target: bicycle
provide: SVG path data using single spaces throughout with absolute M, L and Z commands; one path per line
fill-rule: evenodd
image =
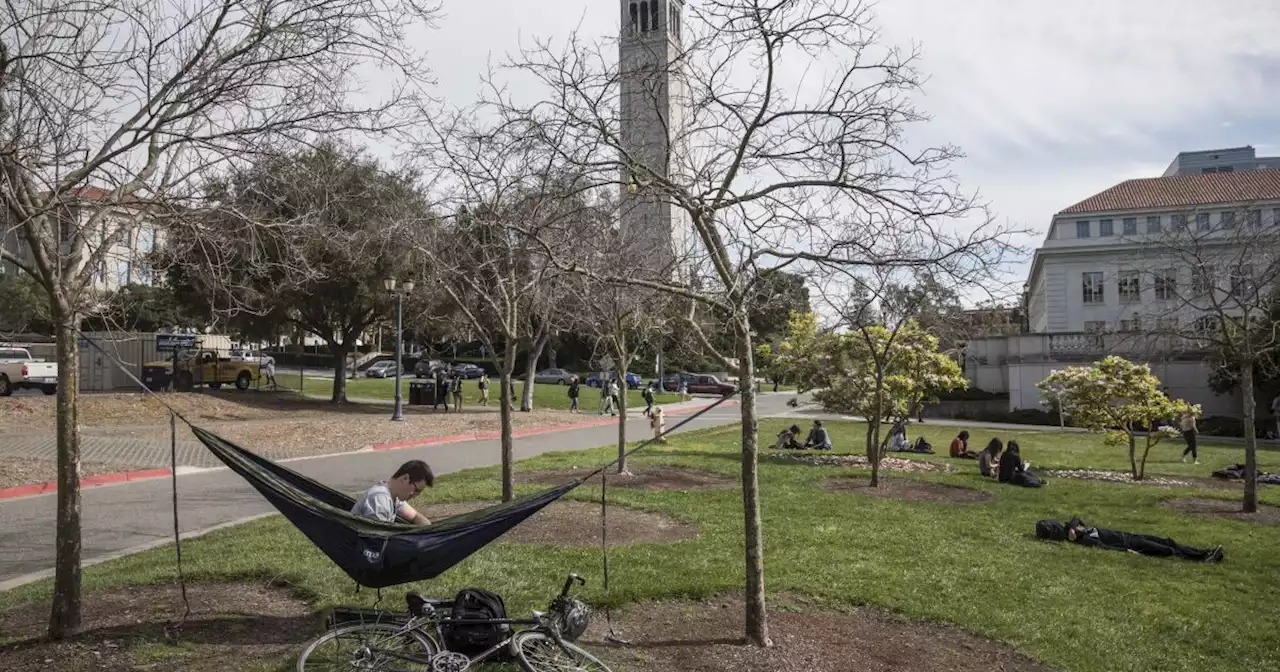
M 561 591 L 553 600 L 547 612 L 534 611 L 532 619 L 454 619 L 449 614 L 453 601 L 427 598 L 417 593 L 406 593 L 408 615 L 377 612 L 377 620 L 338 626 L 315 640 L 302 650 L 298 663 L 298 672 L 317 672 L 334 670 L 376 672 L 465 672 L 483 663 L 500 659 L 505 648 L 525 672 L 612 672 L 598 658 L 573 643 L 586 629 L 591 613 L 586 604 L 568 595 L 574 583 L 585 586 L 585 580 L 570 572 Z M 522 626 L 474 657 L 448 649 L 447 629 L 468 626 Z M 339 643 L 345 638 L 355 638 L 354 646 Z M 325 646 L 335 645 L 331 655 L 324 655 Z

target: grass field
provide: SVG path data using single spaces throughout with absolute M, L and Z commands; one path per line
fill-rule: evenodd
M 915 619 L 947 622 L 1008 643 L 1031 656 L 1066 671 L 1280 670 L 1280 537 L 1275 526 L 1182 515 L 1159 505 L 1170 497 L 1235 497 L 1225 490 L 1156 487 L 1054 479 L 1042 490 L 1021 489 L 980 479 L 972 462 L 936 456 L 916 457 L 955 466 L 950 474 L 888 473 L 888 478 L 932 481 L 984 490 L 994 498 L 979 504 L 905 501 L 824 490 L 822 480 L 837 475 L 866 476 L 866 470 L 801 465 L 761 459 L 766 578 L 770 592 L 796 594 L 830 606 L 877 605 Z M 677 596 L 705 596 L 741 589 L 743 579 L 741 501 L 739 490 L 646 492 L 613 488 L 610 501 L 662 512 L 701 528 L 697 540 L 619 547 L 610 551 L 613 603 Z M 185 543 L 187 578 L 206 581 L 270 577 L 286 579 L 321 605 L 372 603 L 374 591 L 353 592 L 354 584 L 282 518 L 272 517 Z M 464 586 L 481 585 L 501 592 L 514 615 L 543 606 L 567 570 L 589 576 L 588 598 L 600 601 L 599 549 L 569 549 L 498 542 L 487 547 L 437 579 L 415 588 L 445 596 Z M 1034 521 L 1076 514 L 1103 527 L 1171 536 L 1190 546 L 1225 545 L 1227 562 L 1211 565 L 1119 553 L 1035 540 Z M 1018 439 L 1036 468 L 1066 467 L 1121 470 L 1128 466 L 1123 450 L 1104 447 L 1097 436 L 1029 431 L 1000 437 Z M 637 454 L 632 465 L 660 462 L 735 475 L 739 469 L 737 426 L 687 434 Z M 85 588 L 172 581 L 174 573 L 172 549 L 160 549 L 85 569 Z M 1239 446 L 1205 445 L 1198 468 L 1178 462 L 1180 442 L 1157 446 L 1148 468 L 1154 474 L 1207 476 L 1213 468 L 1243 459 Z M 496 497 L 499 489 L 492 468 L 444 476 L 414 504 Z M 520 463 L 516 472 L 601 463 L 611 449 L 549 455 Z M 829 423 L 838 451 L 858 453 L 862 427 L 846 423 Z M 0 607 L 47 598 L 47 581 L 0 595 Z M 943 448 L 955 429 L 925 426 L 925 436 Z M 1262 468 L 1280 471 L 1280 453 L 1263 451 Z M 775 419 L 761 423 L 761 436 L 776 434 L 785 422 Z M 1263 501 L 1280 505 L 1280 488 L 1264 486 Z M 972 440 L 976 450 L 991 434 L 979 429 Z M 586 487 L 571 496 L 587 499 L 600 493 Z
M 357 377 L 347 381 L 347 397 L 389 400 L 394 399 L 395 383 L 393 378 L 371 378 Z M 570 403 L 567 394 L 567 386 L 551 384 L 534 384 L 534 408 L 569 409 Z M 308 394 L 328 395 L 332 388 L 332 379 L 307 376 L 303 389 Z M 594 412 L 598 410 L 601 391 L 597 388 L 588 388 L 584 384 L 581 388 L 580 405 L 584 411 Z M 478 405 L 477 379 L 464 381 L 464 406 Z M 630 390 L 627 396 L 629 407 L 645 406 L 640 390 Z M 277 376 L 280 386 L 292 389 L 299 389 L 298 376 Z M 656 403 L 661 404 L 679 401 L 679 394 L 662 392 L 654 394 Z M 490 379 L 490 406 L 495 406 L 498 394 L 498 379 Z M 407 376 L 401 383 L 402 396 L 407 402 L 410 382 L 417 379 Z M 523 383 L 516 380 L 515 385 L 518 400 L 523 391 Z

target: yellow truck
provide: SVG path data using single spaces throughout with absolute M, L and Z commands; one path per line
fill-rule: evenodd
M 234 384 L 238 390 L 247 390 L 261 375 L 259 363 L 247 361 L 232 361 L 231 357 L 211 350 L 180 351 L 176 360 L 176 378 L 174 371 L 175 363 L 173 359 L 146 363 L 143 367 L 143 381 L 150 389 L 160 389 L 168 386 L 172 380 L 177 391 L 189 391 L 198 385 L 206 385 L 215 390 L 226 384 Z

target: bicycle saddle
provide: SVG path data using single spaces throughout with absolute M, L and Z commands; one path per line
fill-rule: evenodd
M 435 610 L 445 610 L 452 606 L 452 601 L 443 599 L 431 598 L 426 597 L 417 592 L 408 592 L 405 596 L 407 606 L 410 613 L 415 616 L 423 616 L 429 611 L 426 607 L 430 607 Z

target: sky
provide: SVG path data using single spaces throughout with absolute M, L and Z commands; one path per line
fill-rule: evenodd
M 883 44 L 921 49 L 920 69 L 929 77 L 917 102 L 933 119 L 910 130 L 911 144 L 944 143 L 958 145 L 967 156 L 953 167 L 965 188 L 979 193 L 1002 222 L 1035 232 L 1016 241 L 1027 249 L 1026 259 L 1006 269 L 1012 278 L 1025 276 L 1030 251 L 1038 245 L 1054 213 L 1127 178 L 1159 176 L 1179 151 L 1253 145 L 1261 156 L 1280 155 L 1280 4 L 1272 0 L 1224 0 L 1215 4 L 1189 0 L 1078 0 L 1068 3 L 1021 0 L 882 0 L 874 9 Z M 435 93 L 461 106 L 476 99 L 486 62 L 498 62 L 535 38 L 564 39 L 574 28 L 588 38 L 617 32 L 620 0 L 485 0 L 478 2 L 446 0 L 438 28 L 421 36 L 438 80 Z

